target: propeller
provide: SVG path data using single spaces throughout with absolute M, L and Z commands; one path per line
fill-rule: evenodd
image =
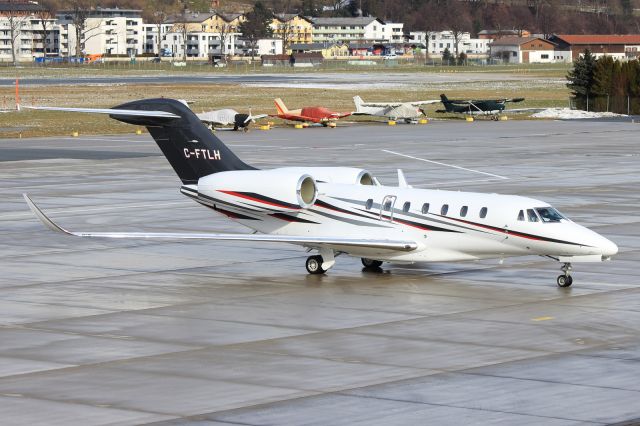
M 249 108 L 249 113 L 247 118 L 244 122 L 244 124 L 246 124 L 250 122 L 255 122 L 252 115 L 252 110 L 253 109 Z

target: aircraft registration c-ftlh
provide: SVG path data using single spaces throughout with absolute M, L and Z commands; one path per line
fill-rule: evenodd
M 320 275 L 332 267 L 338 254 L 360 257 L 366 268 L 379 268 L 384 261 L 396 263 L 465 261 L 526 255 L 545 256 L 563 263 L 562 273 L 557 280 L 558 285 L 565 287 L 572 285 L 571 262 L 608 260 L 619 251 L 616 245 L 604 237 L 568 219 L 547 203 L 534 199 L 516 196 L 410 188 L 399 170 L 399 186 L 382 186 L 367 170 L 347 167 L 287 167 L 268 170 L 259 170 L 245 163 L 206 128 L 189 108 L 178 101 L 167 99 L 149 99 L 126 103 L 112 109 L 84 109 L 45 107 L 40 109 L 104 113 L 119 121 L 146 127 L 181 180 L 181 192 L 189 198 L 258 232 L 253 234 L 112 232 L 74 232 L 65 230 L 51 220 L 24 194 L 30 208 L 44 224 L 53 230 L 81 237 L 116 238 L 232 240 L 260 242 L 279 242 L 299 245 L 318 252 L 306 259 L 307 272 Z
M 274 100 L 277 111 L 276 117 L 287 120 L 293 121 L 319 123 L 326 127 L 328 126 L 335 127 L 335 121 L 341 118 L 351 115 L 351 112 L 335 112 L 323 107 L 304 107 L 300 109 L 293 110 L 289 110 L 281 99 L 279 98 Z

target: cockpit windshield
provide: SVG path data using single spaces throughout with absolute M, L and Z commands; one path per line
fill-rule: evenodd
M 541 208 L 534 208 L 540 217 L 542 221 L 546 223 L 555 222 L 559 222 L 563 219 L 567 218 L 564 216 L 555 209 L 551 207 L 545 207 Z

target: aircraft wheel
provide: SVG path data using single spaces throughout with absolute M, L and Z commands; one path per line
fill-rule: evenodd
M 569 287 L 572 285 L 572 277 L 569 275 L 559 275 L 557 278 L 557 285 L 562 288 Z
M 382 261 L 365 258 L 361 258 L 362 265 L 366 268 L 380 268 L 380 267 L 383 263 Z
M 309 274 L 324 274 L 326 271 L 322 267 L 323 260 L 321 256 L 315 255 L 316 256 L 311 256 L 307 258 L 306 263 L 306 268 Z

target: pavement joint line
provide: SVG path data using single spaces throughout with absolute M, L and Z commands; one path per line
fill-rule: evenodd
M 491 176 L 503 180 L 509 180 L 510 178 L 492 173 L 484 172 L 464 167 L 431 160 L 400 153 L 393 151 L 384 149 L 380 151 L 416 160 L 435 164 L 467 171 L 480 174 Z
M 88 401 L 84 401 L 75 399 L 62 399 L 48 398 L 38 395 L 27 393 L 23 393 L 20 397 L 36 400 L 53 402 L 65 404 L 81 405 L 85 406 L 96 407 L 94 403 Z M 179 419 L 180 415 L 174 414 L 169 414 L 165 413 L 146 410 L 137 408 L 125 407 L 117 405 L 112 405 L 109 408 L 136 413 L 134 412 L 141 413 L 152 414 L 171 417 L 174 417 L 174 419 Z M 5 379 L 4 378 L 0 378 L 0 382 Z M 7 377 L 13 377 L 12 375 Z M 165 420 L 162 421 L 171 420 L 169 419 Z M 43 372 L 46 373 L 47 371 Z
M 358 394 L 353 394 L 338 392 L 338 395 L 381 400 L 390 401 L 410 403 L 423 405 L 434 406 L 457 408 L 471 410 L 506 414 L 510 414 L 529 417 L 570 421 L 579 422 L 582 424 L 605 425 L 608 423 L 598 422 L 594 422 L 581 419 L 566 418 L 562 417 L 522 413 L 523 412 L 509 411 L 469 406 L 464 405 L 440 403 L 430 402 L 426 402 L 377 396 L 373 396 Z
M 616 390 L 628 392 L 640 393 L 640 389 L 632 389 L 590 384 L 578 383 L 536 378 L 524 377 L 519 377 L 506 375 L 479 373 L 466 371 L 457 371 L 456 374 L 483 377 L 502 378 L 514 380 L 535 382 L 555 384 L 575 386 L 578 387 L 603 389 Z M 631 363 L 635 361 L 628 361 Z M 478 368 L 484 368 L 483 366 Z

